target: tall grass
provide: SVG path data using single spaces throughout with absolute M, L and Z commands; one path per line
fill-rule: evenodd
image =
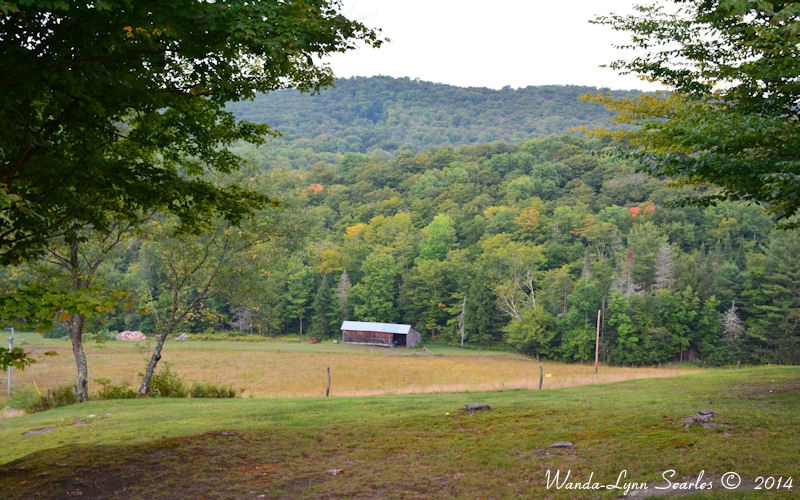
M 528 358 L 510 353 L 464 350 L 453 347 L 434 347 L 430 351 L 380 348 L 328 343 L 319 344 L 274 342 L 189 341 L 167 343 L 161 362 L 188 384 L 204 383 L 241 390 L 244 397 L 309 397 L 323 394 L 327 385 L 327 368 L 331 370 L 331 393 L 335 396 L 347 396 L 444 392 L 485 391 L 538 388 L 541 365 L 544 390 L 633 379 L 672 376 L 692 369 L 684 367 L 647 368 L 601 367 L 596 375 L 592 364 L 539 363 Z M 149 356 L 149 343 L 104 342 L 88 343 L 86 349 L 89 366 L 90 392 L 97 392 L 110 384 L 116 386 L 128 383 L 137 387 Z M 15 372 L 16 387 L 35 386 L 42 390 L 71 384 L 75 376 L 75 367 L 68 341 L 44 339 L 35 334 L 25 334 L 24 348 L 38 358 L 38 362 L 22 372 Z M 58 356 L 44 357 L 44 351 L 57 351 Z

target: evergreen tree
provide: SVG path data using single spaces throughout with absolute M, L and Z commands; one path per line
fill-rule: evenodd
M 634 364 L 636 359 L 635 354 L 639 341 L 633 324 L 629 314 L 630 305 L 628 299 L 620 292 L 615 292 L 611 297 L 608 307 L 608 318 L 606 324 L 608 338 L 610 342 L 610 361 L 615 364 L 625 365 L 626 364 Z
M 800 230 L 773 231 L 763 259 L 756 259 L 749 265 L 750 283 L 748 293 L 749 303 L 747 307 L 749 316 L 746 333 L 757 360 L 793 364 L 800 363 L 800 259 Z
M 464 316 L 464 324 L 469 344 L 486 345 L 501 339 L 501 328 L 507 320 L 500 317 L 496 305 L 497 298 L 493 291 L 493 286 L 484 272 L 479 271 L 477 275 L 471 280 L 466 294 L 467 306 Z
M 316 292 L 312 305 L 311 326 L 309 333 L 314 336 L 320 338 L 328 338 L 335 337 L 339 329 L 339 311 L 337 302 L 333 292 L 329 284 L 328 276 L 324 275 Z

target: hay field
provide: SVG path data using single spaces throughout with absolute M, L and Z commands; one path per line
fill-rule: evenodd
M 167 365 L 189 384 L 202 381 L 243 390 L 243 397 L 310 397 L 324 395 L 327 383 L 327 368 L 331 370 L 331 396 L 349 396 L 448 392 L 470 392 L 538 388 L 540 365 L 544 374 L 542 390 L 634 379 L 667 377 L 693 370 L 685 367 L 645 368 L 601 367 L 596 375 L 592 364 L 539 363 L 529 358 L 511 353 L 464 350 L 453 347 L 432 347 L 428 349 L 394 349 L 327 343 L 319 344 L 291 343 L 268 340 L 262 342 L 190 341 L 184 342 L 168 341 L 162 354 L 161 366 Z M 74 383 L 75 367 L 69 341 L 44 339 L 40 335 L 27 333 L 20 336 L 22 346 L 39 361 L 25 370 L 14 372 L 14 387 L 33 386 L 42 391 Z M 85 348 L 89 365 L 90 392 L 99 390 L 98 379 L 109 379 L 115 384 L 126 382 L 137 388 L 153 346 L 147 341 L 134 343 L 111 341 L 101 344 L 87 342 Z M 45 351 L 56 351 L 57 356 L 43 356 Z

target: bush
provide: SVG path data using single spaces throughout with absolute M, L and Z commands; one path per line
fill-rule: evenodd
M 195 333 L 190 336 L 191 340 L 202 341 L 229 341 L 252 342 L 262 342 L 267 338 L 264 336 L 253 334 L 242 334 L 234 332 L 214 333 L 202 332 L 204 333 Z
M 111 331 L 107 328 L 103 328 L 96 332 L 87 334 L 85 338 L 96 343 L 104 343 L 108 341 L 115 340 L 115 333 Z
M 162 370 L 153 374 L 150 383 L 150 396 L 155 397 L 164 397 L 181 398 L 188 397 L 189 392 L 183 380 L 179 377 L 177 373 L 173 372 L 169 364 L 164 364 Z
M 97 379 L 96 381 L 101 387 L 97 395 L 97 398 L 102 400 L 125 399 L 133 399 L 137 397 L 137 391 L 131 387 L 128 382 L 123 382 L 118 385 L 113 385 L 109 379 Z
M 48 390 L 44 395 L 29 387 L 16 391 L 12 395 L 12 400 L 11 404 L 12 408 L 21 409 L 28 413 L 32 413 L 44 411 L 50 409 L 77 403 L 74 387 L 70 386 L 62 386 L 52 391 Z
M 205 382 L 200 382 L 193 385 L 190 392 L 191 398 L 235 398 L 241 390 L 235 390 L 230 386 L 224 387 L 215 385 Z
M 72 386 L 62 386 L 53 391 L 47 391 L 46 397 L 51 401 L 53 405 L 52 408 L 70 405 L 77 403 L 77 398 L 75 392 L 75 388 Z
M 33 407 L 40 396 L 34 388 L 29 386 L 26 386 L 15 390 L 11 393 L 9 406 L 14 409 L 18 409 L 28 411 L 29 408 Z

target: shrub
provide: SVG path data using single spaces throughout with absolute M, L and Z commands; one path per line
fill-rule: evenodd
M 97 398 L 102 400 L 125 399 L 133 399 L 137 397 L 137 391 L 131 387 L 128 382 L 123 382 L 118 385 L 113 385 L 109 379 L 97 379 L 96 381 L 101 387 L 97 395 Z
M 163 369 L 153 375 L 150 382 L 150 395 L 153 397 L 162 397 L 183 398 L 188 396 L 189 392 L 183 380 L 179 377 L 177 373 L 173 372 L 169 364 L 164 364 Z
M 28 413 L 32 413 L 44 411 L 50 409 L 77 403 L 74 387 L 70 386 L 62 386 L 52 391 L 48 390 L 45 394 L 40 393 L 29 387 L 16 391 L 12 395 L 12 408 L 21 409 Z
M 266 338 L 263 336 L 252 334 L 237 334 L 229 332 L 223 333 L 211 333 L 205 332 L 203 333 L 191 334 L 191 339 L 201 341 L 226 341 L 259 342 L 263 342 Z
M 111 331 L 107 328 L 103 328 L 93 333 L 86 334 L 87 339 L 96 343 L 104 343 L 108 341 L 115 340 L 115 333 Z
M 11 393 L 9 406 L 14 409 L 18 409 L 28 411 L 29 408 L 33 407 L 40 396 L 34 388 L 29 386 L 25 386 L 15 390 Z
M 236 390 L 229 386 L 225 387 L 212 384 L 205 382 L 200 382 L 193 385 L 190 392 L 191 398 L 235 398 L 241 390 Z

